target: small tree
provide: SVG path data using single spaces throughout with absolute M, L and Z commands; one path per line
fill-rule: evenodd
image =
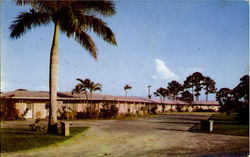
M 160 97 L 160 101 L 162 106 L 162 112 L 166 111 L 165 110 L 165 102 L 164 104 L 165 98 L 168 94 L 169 96 L 169 92 L 168 89 L 164 88 L 160 87 L 162 88 L 157 89 L 154 93 L 155 97 Z
M 7 97 L 1 97 L 1 119 L 6 120 L 16 120 L 20 118 L 21 118 L 23 117 L 19 117 L 19 113 L 14 102 L 11 98 L 13 97 L 11 96 Z
M 128 89 L 132 89 L 132 86 L 129 86 L 127 83 L 124 87 L 125 92 L 125 96 L 127 96 Z

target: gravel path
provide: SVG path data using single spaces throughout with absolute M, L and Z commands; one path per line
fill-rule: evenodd
M 108 157 L 155 157 L 178 156 L 194 156 L 198 154 L 205 154 L 213 152 L 247 151 L 248 150 L 249 144 L 248 137 L 230 136 L 201 133 L 193 133 L 188 131 L 190 127 L 200 122 L 200 120 L 209 118 L 212 114 L 186 113 L 184 114 L 168 114 L 150 117 L 141 118 L 129 120 L 109 120 L 87 121 L 73 121 L 73 126 L 90 126 L 90 128 L 87 132 L 68 142 L 57 147 L 43 148 L 35 152 L 29 152 L 18 154 L 7 154 L 3 156 L 9 156 L 22 157 L 26 156 L 33 157 L 60 157 L 64 156 L 71 157 L 99 157 L 103 156 Z M 7 127 L 11 125 L 5 124 L 1 127 Z

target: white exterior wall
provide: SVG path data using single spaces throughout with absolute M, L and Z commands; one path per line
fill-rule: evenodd
M 38 116 L 42 119 L 45 119 L 46 118 L 46 114 L 45 103 L 33 103 L 33 118 L 37 118 L 36 117 L 38 113 L 39 112 L 40 112 L 40 116 Z
M 26 109 L 26 103 L 16 103 L 15 106 L 16 104 L 16 108 L 19 112 L 19 113 L 23 114 Z

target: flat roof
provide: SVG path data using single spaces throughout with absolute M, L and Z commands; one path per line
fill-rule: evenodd
M 88 100 L 101 101 L 105 100 L 110 101 L 131 102 L 145 103 L 149 103 L 168 104 L 173 104 L 184 105 L 188 103 L 181 101 L 172 101 L 166 100 L 168 101 L 162 101 L 155 99 L 150 99 L 141 97 L 129 96 L 118 96 L 112 95 L 98 94 L 94 93 L 93 92 L 92 97 L 90 93 L 84 94 L 79 94 L 81 95 L 75 94 L 71 95 L 73 94 L 70 92 L 57 92 L 57 99 L 60 100 Z M 18 99 L 39 100 L 43 99 L 44 100 L 49 100 L 49 92 L 47 91 L 37 91 L 19 90 L 9 92 L 1 93 L 1 97 L 7 97 L 12 96 L 13 99 Z M 218 105 L 220 104 L 216 101 L 196 101 L 192 102 L 192 105 Z

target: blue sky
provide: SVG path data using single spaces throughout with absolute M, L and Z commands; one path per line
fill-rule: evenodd
M 249 49 L 249 6 L 247 2 L 243 1 L 170 1 L 164 0 L 154 1 L 148 0 L 128 1 L 115 1 L 117 13 L 114 17 L 104 19 L 108 24 L 115 34 L 118 45 L 117 47 L 108 44 L 94 34 L 90 33 L 96 43 L 98 50 L 98 61 L 96 61 L 76 42 L 72 39 L 68 39 L 64 34 L 59 34 L 59 82 L 58 87 L 60 91 L 71 91 L 73 87 L 77 84 L 76 78 L 88 78 L 103 85 L 103 94 L 124 95 L 123 86 L 128 83 L 132 88 L 127 95 L 140 96 L 144 97 L 148 94 L 147 88 L 148 84 L 152 86 L 151 91 L 155 91 L 158 87 L 166 87 L 169 81 L 176 80 L 182 84 L 186 77 L 196 71 L 200 71 L 203 75 L 208 76 L 215 80 L 217 89 L 224 87 L 232 88 L 236 86 L 243 75 L 248 73 Z M 21 88 L 32 90 L 48 90 L 49 80 L 49 58 L 53 32 L 53 24 L 32 29 L 19 39 L 9 39 L 10 32 L 8 28 L 13 20 L 19 13 L 29 8 L 16 6 L 12 1 L 2 1 L 1 7 L 1 91 L 9 91 Z M 215 100 L 214 96 L 210 95 L 208 99 Z M 200 99 L 205 99 L 203 94 Z

